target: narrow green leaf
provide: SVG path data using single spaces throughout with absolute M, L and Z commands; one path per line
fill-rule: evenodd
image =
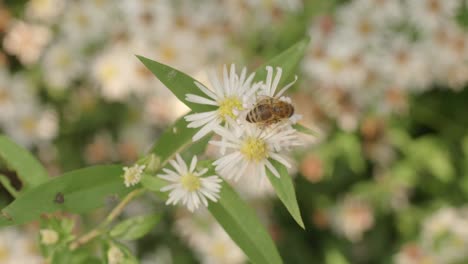
M 293 127 L 295 129 L 299 132 L 312 136 L 318 136 L 319 134 L 319 133 L 311 129 L 300 124 L 294 124 Z
M 263 80 L 266 78 L 267 72 L 265 67 L 268 66 L 277 67 L 281 67 L 283 71 L 282 77 L 280 81 L 280 85 L 284 85 L 292 75 L 302 59 L 305 53 L 308 44 L 310 40 L 309 38 L 305 38 L 283 52 L 268 61 L 262 66 L 256 70 L 256 74 L 254 80 L 257 81 Z
M 186 94 L 193 94 L 205 97 L 207 96 L 194 84 L 196 80 L 192 78 L 186 74 L 171 67 L 149 59 L 142 56 L 137 55 L 138 59 L 164 84 L 167 88 L 173 92 L 176 97 L 187 105 L 191 109 L 198 112 L 201 112 L 213 110 L 213 107 L 199 104 L 192 103 L 186 100 Z
M 94 166 L 66 173 L 49 181 L 31 189 L 24 193 L 20 196 L 8 206 L 1 211 L 0 220 L 0 226 L 16 225 L 25 223 L 39 218 L 41 214 L 62 211 L 73 213 L 83 213 L 104 205 L 107 199 L 118 199 L 133 189 L 131 188 L 126 188 L 121 177 L 123 167 L 114 165 L 105 165 L 103 166 Z
M 286 207 L 289 212 L 298 224 L 303 228 L 305 228 L 300 212 L 296 196 L 293 182 L 291 177 L 288 173 L 287 168 L 282 164 L 274 160 L 270 160 L 270 161 L 280 174 L 280 178 L 278 178 L 271 173 L 271 171 L 267 170 L 267 175 L 279 198 L 283 203 Z
M 152 214 L 150 215 L 146 215 L 133 217 L 125 220 L 114 226 L 110 232 L 111 236 L 117 239 L 124 240 L 135 240 L 140 238 L 144 236 L 151 231 L 154 227 L 160 220 L 161 216 L 158 214 Z
M 250 208 L 226 182 L 223 182 L 219 201 L 215 203 L 210 203 L 208 209 L 211 213 L 233 240 L 244 252 L 247 255 L 251 262 L 259 264 L 264 263 L 269 264 L 282 263 L 281 258 L 271 238 L 259 220 L 254 210 Z
M 187 127 L 187 123 L 183 117 L 182 117 L 176 121 L 174 125 L 165 130 L 156 143 L 155 143 L 150 152 L 158 156 L 161 160 L 161 168 L 177 153 L 181 151 L 186 147 L 192 143 L 192 136 L 198 131 L 195 129 Z M 191 114 L 192 112 L 188 113 Z
M 33 156 L 30 152 L 21 147 L 5 136 L 0 135 L 0 156 L 12 170 L 16 171 L 21 180 L 23 184 L 23 190 L 27 190 L 49 180 L 48 174 L 44 167 Z
M 1 174 L 0 175 L 0 184 L 4 186 L 4 187 L 10 194 L 11 195 L 15 198 L 18 196 L 18 193 L 16 189 L 12 186 L 10 181 L 5 175 Z
M 146 175 L 146 174 L 142 176 L 141 182 L 142 186 L 151 191 L 156 192 L 160 192 L 160 189 L 168 184 L 167 183 L 167 182 L 157 177 L 150 175 Z

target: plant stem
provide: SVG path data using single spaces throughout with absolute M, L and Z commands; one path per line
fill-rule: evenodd
M 126 197 L 113 209 L 102 223 L 95 228 L 90 231 L 77 239 L 70 244 L 69 249 L 74 250 L 81 246 L 85 244 L 102 234 L 108 226 L 117 217 L 122 213 L 123 209 L 127 206 L 130 201 L 144 193 L 145 189 L 142 188 L 131 191 L 133 192 L 128 193 Z
M 0 182 L 11 195 L 15 198 L 18 196 L 18 193 L 16 189 L 12 186 L 10 181 L 9 180 L 5 175 L 1 174 L 0 175 Z

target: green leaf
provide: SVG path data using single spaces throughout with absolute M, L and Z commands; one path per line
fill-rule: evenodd
M 144 174 L 141 180 L 141 182 L 142 186 L 151 191 L 156 192 L 160 192 L 160 189 L 168 184 L 167 183 L 167 182 L 155 176 Z
M 295 129 L 299 132 L 312 136 L 319 136 L 319 133 L 311 129 L 300 124 L 294 124 L 293 127 Z
M 287 168 L 282 164 L 274 160 L 270 160 L 270 161 L 280 174 L 280 178 L 274 176 L 270 170 L 267 170 L 267 175 L 279 198 L 286 207 L 289 212 L 297 223 L 303 228 L 305 228 L 300 212 L 296 196 L 293 182 L 291 177 L 288 173 Z
M 161 159 L 161 168 L 177 153 L 181 151 L 192 143 L 192 139 L 193 135 L 197 132 L 197 129 L 187 128 L 188 124 L 182 116 L 181 118 L 177 120 L 175 124 L 168 128 L 159 138 L 150 151 L 156 155 Z
M 24 191 L 36 186 L 49 180 L 48 174 L 44 167 L 29 152 L 15 143 L 5 136 L 0 135 L 0 156 L 12 170 L 16 171 L 23 184 L 23 189 Z
M 233 240 L 244 252 L 252 262 L 257 264 L 264 263 L 269 264 L 282 263 L 281 258 L 271 238 L 259 220 L 254 210 L 248 206 L 226 182 L 223 182 L 219 200 L 215 203 L 210 203 L 208 209 L 215 218 Z
M 214 107 L 210 106 L 193 103 L 185 100 L 186 94 L 193 94 L 205 97 L 207 96 L 194 84 L 196 80 L 192 78 L 186 74 L 171 67 L 138 55 L 137 54 L 138 59 L 164 84 L 167 88 L 173 92 L 176 97 L 187 105 L 191 109 L 195 111 L 200 112 L 209 111 L 214 109 Z
M 191 138 L 198 130 L 187 128 L 187 123 L 184 118 L 180 118 L 175 125 L 166 130 L 154 146 L 151 151 L 160 157 L 162 161 L 162 168 L 172 156 L 181 151 L 191 143 Z M 188 76 L 170 67 L 150 60 L 142 57 L 138 57 L 179 99 L 185 102 L 185 94 L 188 92 L 195 93 L 191 89 L 200 90 L 192 83 L 195 81 Z M 265 64 L 274 67 L 278 66 L 283 68 L 283 75 L 280 83 L 285 83 L 300 61 L 306 49 L 309 39 L 304 39 L 288 49 Z M 291 178 L 286 172 L 281 173 L 283 179 L 270 178 L 271 181 L 279 197 L 298 224 L 304 228 Z M 143 179 L 143 185 L 149 189 L 159 190 L 161 182 L 154 178 L 146 177 L 147 179 Z M 267 73 L 265 67 L 260 67 L 256 72 L 256 80 L 260 80 L 265 78 Z M 195 111 L 203 111 L 198 104 L 191 104 L 187 102 L 185 103 Z M 286 168 L 276 168 L 281 171 Z M 189 89 L 186 87 L 193 87 Z
M 59 211 L 63 211 L 71 213 L 83 213 L 96 208 L 103 206 L 107 199 L 116 199 L 123 196 L 133 188 L 126 188 L 121 177 L 122 173 L 122 167 L 114 165 L 105 165 L 103 166 L 94 166 L 66 173 L 34 188 L 29 190 L 20 196 L 8 206 L 1 211 L 0 220 L 0 226 L 16 225 L 25 223 L 39 218 L 41 214 Z
M 113 227 L 109 234 L 116 239 L 127 240 L 134 240 L 138 239 L 142 237 L 152 230 L 156 224 L 160 221 L 161 216 L 158 214 L 148 215 L 138 216 L 125 220 Z
M 281 67 L 283 71 L 282 77 L 280 81 L 279 85 L 283 85 L 287 82 L 289 78 L 294 72 L 305 53 L 308 44 L 310 40 L 309 38 L 305 38 L 283 52 L 268 61 L 262 66 L 256 70 L 256 74 L 254 80 L 258 81 L 262 80 L 266 78 L 267 72 L 265 67 L 268 66 L 277 67 Z
M 2 184 L 7 191 L 15 198 L 18 196 L 18 192 L 17 191 L 11 184 L 10 180 L 4 175 L 0 174 L 0 184 Z

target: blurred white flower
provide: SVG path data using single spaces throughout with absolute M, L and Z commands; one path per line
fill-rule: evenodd
M 462 1 L 458 0 L 407 0 L 406 2 L 408 6 L 409 19 L 418 26 L 418 28 L 424 31 L 431 31 L 437 28 L 447 20 L 455 19 L 454 18 L 456 14 L 457 10 L 462 3 Z
M 419 245 L 410 243 L 403 246 L 400 250 L 395 256 L 394 259 L 395 260 L 395 264 L 433 264 L 437 263 L 430 255 L 429 253 L 424 251 Z
M 175 170 L 174 171 L 164 168 L 163 171 L 167 174 L 160 174 L 157 176 L 169 182 L 169 184 L 161 189 L 162 192 L 169 191 L 169 198 L 165 204 L 176 204 L 180 202 L 188 208 L 188 210 L 192 212 L 197 209 L 202 205 L 206 207 L 208 206 L 208 202 L 207 198 L 214 202 L 218 201 L 222 181 L 217 175 L 207 176 L 202 176 L 208 172 L 207 167 L 199 171 L 195 171 L 197 164 L 197 156 L 193 157 L 189 168 L 187 165 L 178 153 L 175 160 L 170 160 L 169 162 Z
M 186 100 L 194 103 L 216 107 L 216 109 L 207 112 L 191 114 L 185 117 L 185 120 L 189 122 L 188 128 L 200 128 L 198 132 L 192 137 L 194 141 L 198 140 L 212 131 L 217 126 L 223 123 L 227 124 L 226 122 L 227 118 L 235 119 L 240 111 L 244 110 L 243 105 L 244 99 L 253 96 L 259 86 L 258 84 L 251 84 L 255 74 L 253 73 L 247 76 L 247 69 L 243 68 L 240 76 L 236 75 L 235 65 L 231 65 L 229 74 L 226 66 L 224 66 L 223 73 L 223 82 L 222 84 L 214 72 L 210 72 L 210 82 L 214 88 L 214 92 L 198 82 L 194 82 L 207 97 L 190 94 L 186 94 Z
M 79 50 L 71 43 L 67 41 L 61 40 L 53 43 L 45 52 L 42 63 L 44 74 L 44 80 L 48 86 L 54 89 L 68 89 L 72 82 L 84 71 L 85 61 L 81 56 L 80 58 Z
M 53 23 L 56 19 L 62 12 L 64 8 L 67 3 L 67 0 L 29 0 L 26 6 L 26 16 L 34 20 L 37 20 L 48 23 Z
M 146 123 L 161 126 L 173 122 L 177 119 L 185 114 L 189 111 L 189 108 L 172 94 L 159 93 L 155 92 L 150 92 L 145 101 L 144 110 L 144 119 Z
M 108 262 L 110 264 L 119 264 L 123 263 L 124 259 L 124 255 L 120 249 L 119 248 L 115 246 L 111 246 L 107 252 L 107 256 Z
M 141 264 L 172 264 L 173 262 L 173 258 L 171 252 L 171 251 L 168 247 L 163 245 L 159 247 L 154 251 L 148 254 L 145 254 L 141 260 Z
M 427 218 L 424 222 L 421 237 L 421 243 L 422 247 L 433 255 L 437 263 L 446 264 L 455 263 L 464 260 L 468 257 L 468 252 L 464 249 L 468 247 L 468 218 L 459 211 L 454 208 L 448 207 L 444 207 L 437 211 L 432 215 Z
M 397 87 L 409 89 L 416 91 L 424 90 L 429 88 L 432 81 L 431 77 L 430 64 L 428 54 L 421 46 L 414 45 L 408 40 L 404 38 L 395 38 L 392 42 L 391 46 L 387 49 L 383 50 L 379 59 L 374 65 L 380 69 L 382 74 L 386 78 Z
M 39 117 L 37 127 L 37 134 L 38 138 L 42 140 L 49 141 L 53 139 L 57 136 L 59 129 L 59 127 L 57 115 L 55 111 L 51 109 L 48 109 L 43 111 Z
M 40 232 L 41 239 L 41 243 L 45 245 L 52 245 L 57 243 L 59 239 L 59 235 L 58 234 L 55 230 L 51 229 L 41 229 Z
M 288 168 L 292 166 L 287 155 L 287 151 L 292 147 L 301 145 L 297 131 L 291 127 L 287 122 L 274 127 L 260 128 L 255 124 L 251 124 L 246 122 L 239 123 L 231 122 L 229 129 L 218 126 L 214 131 L 222 137 L 220 141 L 213 140 L 209 142 L 220 147 L 222 156 L 213 163 L 220 175 L 228 179 L 238 180 L 241 176 L 248 177 L 253 177 L 258 179 L 261 184 L 266 178 L 267 169 L 271 171 L 277 178 L 281 176 L 269 159 L 275 160 Z M 227 154 L 223 153 L 227 148 Z
M 14 140 L 21 145 L 26 147 L 30 147 L 35 144 L 49 141 L 54 138 L 55 138 L 58 132 L 58 121 L 55 112 L 52 110 L 44 109 L 35 102 L 33 101 L 27 104 L 24 102 L 18 102 L 13 118 L 6 121 L 3 125 L 5 132 Z
M 123 168 L 124 172 L 124 183 L 126 187 L 130 187 L 135 185 L 139 183 L 141 179 L 143 171 L 144 171 L 145 167 L 145 165 L 141 165 L 135 164 L 133 166 L 129 167 L 125 167 Z
M 196 213 L 189 216 L 179 216 L 175 223 L 176 227 L 176 231 L 188 244 L 195 252 L 201 263 L 206 264 L 215 264 L 219 263 L 234 264 L 239 264 L 247 262 L 247 258 L 243 252 L 206 210 L 201 210 Z
M 44 259 L 38 254 L 40 254 L 39 250 L 35 247 L 35 239 L 20 231 L 14 228 L 2 228 L 0 231 L 0 263 L 5 264 L 14 264 L 21 263 L 36 264 L 40 264 L 44 263 Z
M 27 23 L 23 21 L 16 21 L 9 29 L 3 41 L 3 48 L 9 53 L 18 57 L 21 62 L 26 65 L 34 64 L 39 58 L 44 48 L 51 38 L 51 33 L 49 28 L 40 25 Z
M 129 27 L 130 34 L 135 38 L 148 37 L 155 38 L 162 37 L 169 29 L 174 21 L 175 10 L 171 6 L 171 1 L 165 0 L 158 1 L 156 5 L 154 2 L 144 0 L 125 0 L 117 2 L 124 16 L 125 22 Z
M 326 112 L 339 121 L 341 127 L 353 128 L 364 110 L 377 107 L 376 102 L 390 94 L 401 94 L 400 98 L 404 98 L 406 93 L 423 91 L 433 87 L 435 83 L 455 89 L 460 89 L 468 82 L 466 61 L 467 57 L 466 39 L 467 35 L 454 19 L 462 1 L 454 0 L 408 0 L 404 1 L 384 0 L 355 0 L 339 6 L 334 19 L 323 17 L 311 25 L 309 32 L 312 38 L 311 48 L 304 61 L 303 68 L 316 88 L 351 91 L 346 109 L 354 109 L 344 112 L 334 107 L 325 107 L 329 100 L 321 100 Z M 394 103 L 378 105 L 378 112 L 404 112 L 404 102 L 399 101 Z
M 110 101 L 124 101 L 131 95 L 134 90 L 132 84 L 134 79 L 134 75 L 130 74 L 134 69 L 133 66 L 134 56 L 130 54 L 122 47 L 115 46 L 110 48 L 99 56 L 95 61 L 92 67 L 92 74 L 97 83 L 99 84 L 101 93 L 104 98 Z
M 332 211 L 332 220 L 333 226 L 338 232 L 342 234 L 348 239 L 353 242 L 357 242 L 361 240 L 364 233 L 373 227 L 374 223 L 374 215 L 373 208 L 366 202 L 358 198 L 352 197 L 348 197 L 336 206 L 334 213 Z
M 105 0 L 90 0 L 86 1 L 73 1 L 69 3 L 65 9 L 63 19 L 60 24 L 60 31 L 63 36 L 74 43 L 86 45 L 96 41 L 104 39 L 110 33 L 117 28 L 120 24 L 118 19 L 111 19 L 118 14 L 117 13 L 116 7 L 113 1 Z
M 199 246 L 197 249 L 201 258 L 202 263 L 209 264 L 215 264 L 219 263 L 230 264 L 238 264 L 245 263 L 246 257 L 244 253 L 240 249 L 232 240 L 224 230 L 219 224 L 213 224 L 207 234 L 200 236 L 197 238 Z
M 29 84 L 22 75 L 11 76 L 6 70 L 2 69 L 0 72 L 0 126 L 4 125 L 4 123 L 13 120 L 18 108 L 23 104 L 28 104 L 34 101 L 31 93 Z

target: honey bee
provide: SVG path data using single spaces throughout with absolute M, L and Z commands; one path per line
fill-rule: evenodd
M 247 113 L 246 120 L 251 123 L 255 123 L 265 127 L 279 122 L 286 119 L 290 117 L 294 114 L 294 107 L 290 104 L 273 97 L 267 97 L 259 100 L 250 112 Z

